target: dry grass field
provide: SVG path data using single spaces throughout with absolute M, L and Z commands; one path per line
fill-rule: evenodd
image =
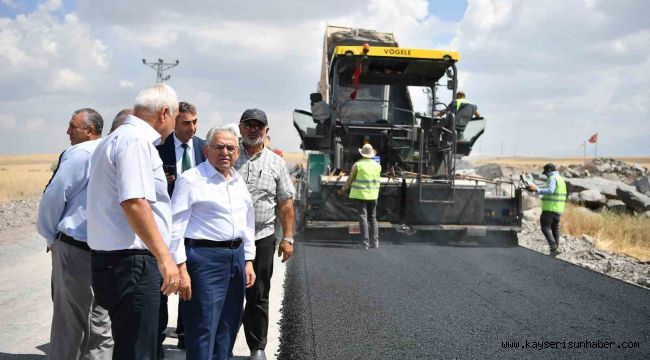
M 562 231 L 578 238 L 584 234 L 594 237 L 596 247 L 605 250 L 615 253 L 622 253 L 644 261 L 650 261 L 650 218 L 609 213 L 595 213 L 580 207 L 569 204 L 561 220 Z
M 34 154 L 30 155 L 0 155 L 0 202 L 30 198 L 38 196 L 42 193 L 44 187 L 51 176 L 53 168 L 56 164 L 58 158 L 58 154 Z M 285 153 L 284 157 L 288 164 L 292 166 L 299 163 L 305 163 L 306 157 L 300 152 L 296 153 Z
M 573 206 L 569 206 L 562 218 L 562 231 L 578 237 L 584 234 L 594 237 L 596 247 L 612 252 L 625 254 L 644 261 L 650 261 L 650 218 L 608 213 L 595 213 Z M 566 166 L 573 164 L 584 164 L 585 159 L 580 157 L 572 158 L 539 158 L 517 157 L 470 157 L 469 160 L 475 165 L 494 163 L 532 171 L 540 172 L 544 164 L 549 163 Z M 615 159 L 632 164 L 638 164 L 650 169 L 650 157 L 616 157 Z M 594 158 L 587 157 L 587 162 Z
M 544 164 L 549 163 L 566 166 L 573 164 L 583 164 L 585 163 L 585 159 L 581 157 L 553 158 L 518 157 L 484 157 L 480 156 L 474 157 L 470 157 L 466 158 L 475 165 L 480 165 L 490 163 L 497 163 L 503 165 L 530 170 L 535 168 L 539 169 L 543 167 Z M 650 169 L 650 157 L 615 157 L 615 159 L 632 164 L 638 164 L 647 168 Z M 586 160 L 589 161 L 593 159 L 592 157 L 587 157 Z
M 40 195 L 51 176 L 53 166 L 57 164 L 58 154 L 35 154 L 33 155 L 22 155 L 0 156 L 0 202 L 30 198 Z

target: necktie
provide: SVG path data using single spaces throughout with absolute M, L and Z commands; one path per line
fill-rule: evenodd
M 182 166 L 182 172 L 183 172 L 191 168 L 191 163 L 190 156 L 188 151 L 188 147 L 190 147 L 185 143 L 181 144 L 182 148 L 183 147 Z
M 56 166 L 51 177 L 48 182 L 44 189 L 43 194 L 45 191 L 52 181 L 60 165 L 62 157 L 65 151 L 65 149 L 60 155 Z

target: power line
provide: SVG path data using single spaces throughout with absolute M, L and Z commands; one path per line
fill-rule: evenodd
M 165 71 L 170 69 L 178 65 L 179 65 L 179 60 L 175 60 L 175 62 L 171 63 L 165 63 L 161 58 L 156 62 L 147 62 L 143 57 L 142 62 L 143 64 L 148 66 L 157 71 L 157 78 L 156 82 L 161 83 L 170 79 L 170 75 L 165 75 Z

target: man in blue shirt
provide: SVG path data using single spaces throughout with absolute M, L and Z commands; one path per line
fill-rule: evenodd
M 86 195 L 92 156 L 100 141 L 103 125 L 102 117 L 93 109 L 85 108 L 74 112 L 67 131 L 72 146 L 65 150 L 53 175 L 42 196 L 37 221 L 37 230 L 47 241 L 47 249 L 52 251 L 52 287 L 53 315 L 51 327 L 49 359 L 111 359 L 113 343 L 108 312 L 96 303 L 91 285 L 91 256 L 87 241 Z
M 540 219 L 541 229 L 549 245 L 551 254 L 557 254 L 560 240 L 560 219 L 565 207 L 567 192 L 567 187 L 565 181 L 559 174 L 554 164 L 549 163 L 544 166 L 543 172 L 547 177 L 547 181 L 544 187 L 538 188 L 534 183 L 529 186 L 530 190 L 542 195 L 541 203 L 542 213 Z

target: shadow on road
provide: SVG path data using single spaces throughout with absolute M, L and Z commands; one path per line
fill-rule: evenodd
M 35 359 L 33 360 L 47 359 L 47 352 L 49 348 L 49 343 L 37 346 L 36 348 L 45 354 L 12 354 L 8 353 L 0 352 L 0 360 L 30 360 Z
M 466 235 L 461 231 L 437 231 L 419 232 L 414 235 L 408 235 L 393 231 L 380 231 L 380 245 L 398 245 L 425 244 L 433 246 L 446 247 L 478 247 L 501 248 L 514 247 L 518 246 L 515 234 L 507 232 L 497 232 L 489 231 L 485 236 L 479 237 L 471 237 Z M 311 231 L 300 238 L 300 241 L 307 246 L 327 248 L 348 248 L 350 249 L 361 248 L 361 243 L 359 239 L 359 235 L 349 234 L 343 230 L 338 230 L 326 229 L 318 232 Z

